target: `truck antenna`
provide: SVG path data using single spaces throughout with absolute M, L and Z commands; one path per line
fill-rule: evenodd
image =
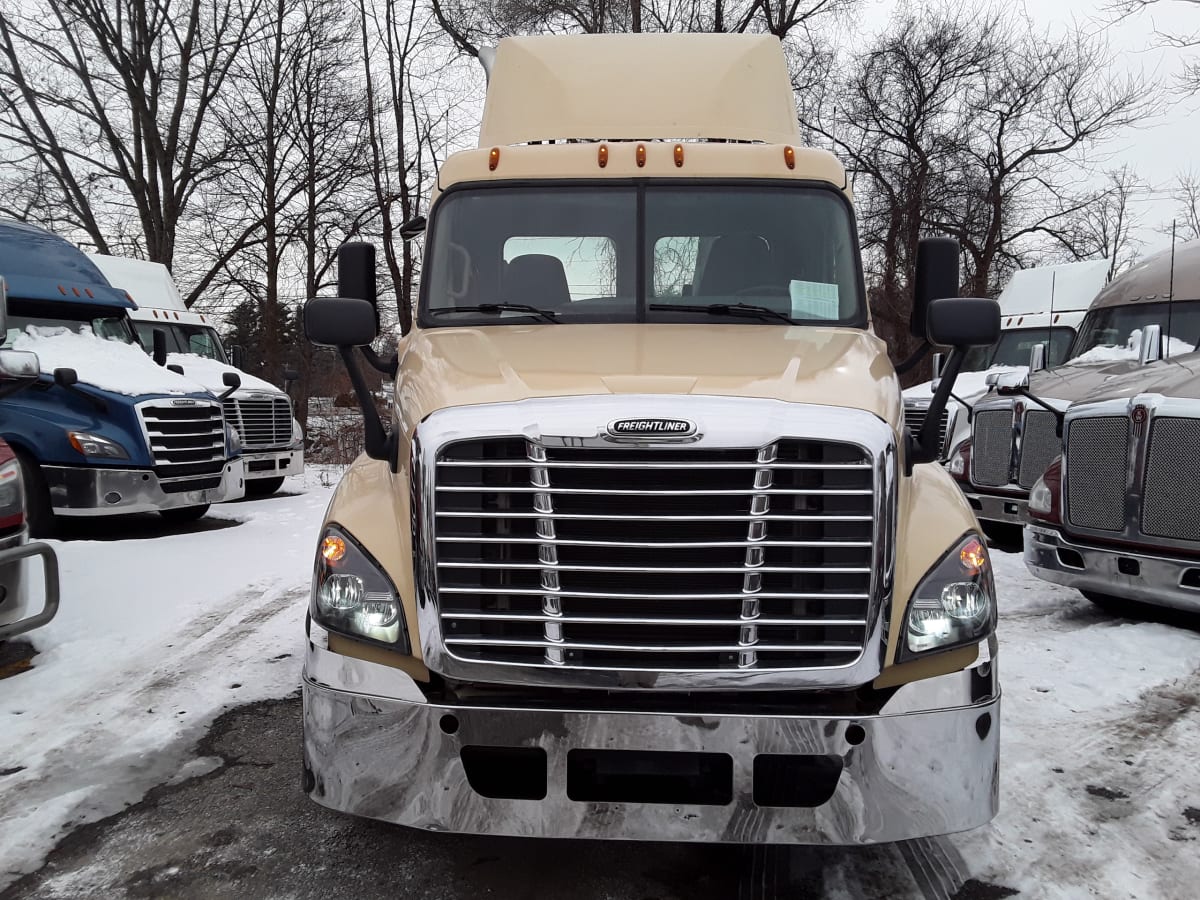
M 1172 225 L 1172 237 L 1168 292 L 1167 328 L 1163 338 L 1164 345 L 1162 354 L 1163 358 L 1169 358 L 1171 337 L 1173 302 L 1173 281 L 1175 258 L 1176 228 L 1177 221 L 1173 220 Z
M 1052 279 L 1049 312 L 1049 317 L 1047 327 L 1046 358 L 1046 364 L 1049 368 L 1053 366 L 1052 354 L 1053 340 L 1054 307 L 1056 288 L 1056 284 L 1057 272 L 1052 270 Z

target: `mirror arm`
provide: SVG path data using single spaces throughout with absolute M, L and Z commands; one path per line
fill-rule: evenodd
M 1010 391 L 1002 392 L 1019 395 L 1048 411 L 1055 417 L 1056 425 L 1056 436 L 1062 438 L 1065 419 L 1065 413 L 1057 409 L 1039 398 L 1033 394 L 1026 388 L 1017 388 Z
M 395 353 L 388 357 L 381 357 L 370 345 L 360 348 L 366 361 L 375 369 L 379 372 L 390 377 L 394 378 L 398 371 L 398 357 Z
M 363 375 L 355 359 L 352 347 L 338 347 L 338 351 L 344 363 L 363 414 L 364 434 L 364 449 L 369 457 L 375 459 L 389 459 L 389 447 L 390 441 Z
M 966 409 L 968 418 L 967 420 L 969 425 L 973 420 L 973 406 L 951 391 L 949 396 Z
M 896 364 L 894 368 L 897 375 L 903 375 L 912 369 L 924 359 L 933 347 L 926 341 L 921 344 L 909 357 L 901 362 Z
M 966 356 L 966 348 L 955 347 L 947 357 L 940 382 L 933 396 L 920 432 L 912 441 L 907 456 L 909 460 L 909 474 L 912 464 L 934 462 L 939 457 L 938 435 L 941 419 L 956 380 Z
M 238 390 L 240 389 L 241 385 L 239 384 L 230 387 L 222 393 L 218 395 L 218 400 L 222 403 Z

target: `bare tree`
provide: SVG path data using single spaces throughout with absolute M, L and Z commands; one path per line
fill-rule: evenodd
M 1191 6 L 1197 10 L 1197 22 L 1193 29 L 1178 33 L 1157 32 L 1161 43 L 1165 46 L 1187 51 L 1200 49 L 1200 0 L 1167 0 L 1167 4 L 1159 0 L 1114 0 L 1105 7 L 1118 20 L 1134 17 L 1147 11 L 1156 6 L 1169 4 Z M 1193 94 L 1200 90 L 1200 55 L 1186 60 L 1182 71 L 1179 76 L 1179 86 L 1184 93 Z
M 1193 171 L 1179 175 L 1173 194 L 1177 212 L 1173 224 L 1177 239 L 1187 241 L 1200 239 L 1200 173 Z M 1161 230 L 1169 233 L 1172 229 L 1167 227 Z
M 1109 259 L 1108 281 L 1130 266 L 1139 256 L 1143 243 L 1136 235 L 1139 224 L 1139 216 L 1131 203 L 1145 186 L 1127 165 L 1107 173 L 1103 189 L 1083 198 L 1077 212 L 1067 218 L 1063 228 L 1053 235 L 1068 256 L 1075 260 L 1099 257 Z
M 0 11 L 0 131 L 8 141 L 10 170 L 18 180 L 33 171 L 55 183 L 61 215 L 103 252 L 121 248 L 110 247 L 110 221 L 135 216 L 140 225 L 137 246 L 151 260 L 173 265 L 177 227 L 196 191 L 223 170 L 232 149 L 209 127 L 215 100 L 225 85 L 235 58 L 258 38 L 260 0 L 156 0 L 150 4 L 137 0 L 37 0 Z

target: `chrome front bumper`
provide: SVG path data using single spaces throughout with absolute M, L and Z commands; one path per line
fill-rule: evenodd
M 1028 520 L 1026 514 L 1028 496 L 1006 496 L 976 493 L 969 490 L 963 490 L 968 502 L 978 519 L 1020 526 L 1024 526 Z
M 435 831 L 536 837 L 795 844 L 870 844 L 962 831 L 986 824 L 998 810 L 999 690 L 995 663 L 988 651 L 968 670 L 901 686 L 876 716 L 676 713 L 439 705 L 427 701 L 416 684 L 399 670 L 340 655 L 310 644 L 303 677 L 305 788 L 315 801 L 334 810 Z M 627 797 L 597 799 L 578 787 L 596 764 L 597 751 L 687 757 L 702 754 L 724 771 L 724 800 L 694 802 Z M 841 768 L 829 780 L 831 795 L 819 805 L 758 805 L 755 792 L 767 788 L 757 776 L 777 760 L 819 758 Z M 518 747 L 539 766 L 544 783 L 539 799 L 519 799 L 506 789 L 505 752 Z M 471 754 L 496 755 L 499 776 L 484 787 L 467 772 Z
M 217 503 L 241 498 L 245 493 L 244 462 L 239 458 L 226 461 L 221 474 L 221 483 L 213 488 L 167 493 L 155 472 L 143 469 L 129 470 L 123 469 L 43 466 L 42 470 L 48 486 L 54 514 L 64 516 L 97 516 L 158 511 Z
M 1119 548 L 1110 548 L 1074 543 L 1057 530 L 1038 525 L 1029 525 L 1024 532 L 1024 557 L 1027 568 L 1040 579 L 1085 591 L 1091 591 L 1129 600 L 1200 613 L 1200 588 L 1184 586 L 1185 575 L 1200 584 L 1200 560 L 1156 556 Z
M 245 463 L 245 480 L 262 479 L 302 474 L 304 470 L 304 452 L 302 446 L 297 449 L 262 451 L 243 449 L 242 459 Z

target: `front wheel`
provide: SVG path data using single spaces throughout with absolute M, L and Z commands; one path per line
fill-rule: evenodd
M 284 477 L 272 477 L 274 478 L 255 479 L 246 481 L 246 494 L 250 496 L 266 496 L 274 493 L 284 484 Z
M 54 538 L 57 528 L 57 521 L 52 508 L 47 485 L 39 464 L 22 452 L 17 454 L 22 476 L 25 501 L 25 516 L 31 538 Z
M 183 524 L 193 522 L 203 517 L 210 508 L 210 503 L 197 506 L 160 510 L 160 515 L 168 522 L 172 524 Z

